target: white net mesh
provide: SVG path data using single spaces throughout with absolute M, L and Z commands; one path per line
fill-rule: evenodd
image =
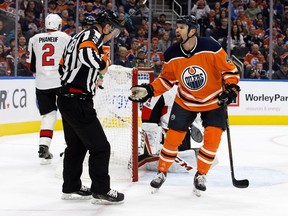
M 103 89 L 98 89 L 94 101 L 95 108 L 99 119 L 103 127 L 111 146 L 110 169 L 110 175 L 113 180 L 115 178 L 120 179 L 131 179 L 131 169 L 128 169 L 128 165 L 132 154 L 132 104 L 128 97 L 130 93 L 130 89 L 132 84 L 132 69 L 120 66 L 112 65 L 104 77 Z
M 108 71 L 104 76 L 103 89 L 97 89 L 94 99 L 94 105 L 97 115 L 97 116 L 101 123 L 111 147 L 111 152 L 109 169 L 111 180 L 118 180 L 131 181 L 132 175 L 132 168 L 134 165 L 131 161 L 133 150 L 132 141 L 133 137 L 132 128 L 132 102 L 127 98 L 131 93 L 130 89 L 132 85 L 132 79 L 133 69 L 111 64 Z M 149 83 L 149 76 L 153 75 L 150 70 L 147 74 L 147 70 L 143 71 L 138 68 L 138 83 Z M 87 154 L 83 166 L 82 180 L 89 180 L 88 167 L 88 156 Z M 60 177 L 62 176 L 63 164 L 60 165 L 57 170 L 56 176 Z M 139 109 L 139 115 L 136 120 L 140 125 L 141 122 L 140 113 Z M 134 154 L 138 155 L 138 146 L 135 152 L 134 150 Z M 139 144 L 142 136 L 138 135 Z M 137 169 L 139 167 L 133 167 Z

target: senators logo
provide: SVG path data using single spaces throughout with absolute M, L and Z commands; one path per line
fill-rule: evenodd
M 203 68 L 202 68 L 198 66 L 190 66 L 185 69 L 182 74 L 182 80 L 185 86 L 186 87 L 190 90 L 198 90 L 202 88 L 206 84 L 207 80 L 207 75 Z

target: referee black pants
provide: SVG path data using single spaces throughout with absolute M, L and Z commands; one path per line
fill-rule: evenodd
M 64 181 L 62 188 L 62 192 L 67 193 L 78 191 L 81 187 L 82 183 L 80 178 L 82 173 L 83 162 L 88 149 L 90 155 L 89 158 L 89 174 L 92 181 L 91 190 L 93 193 L 100 194 L 107 193 L 110 189 L 109 163 L 110 155 L 110 145 L 99 121 L 96 115 L 96 111 L 93 107 L 93 102 L 92 97 L 81 97 L 83 96 L 68 97 L 63 95 L 59 95 L 58 100 L 58 107 L 61 113 L 62 117 L 65 139 L 67 146 L 65 150 L 64 157 L 63 177 Z

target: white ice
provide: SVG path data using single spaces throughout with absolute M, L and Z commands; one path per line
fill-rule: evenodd
M 63 132 L 56 132 L 51 146 L 51 152 L 55 155 L 52 164 L 45 166 L 39 164 L 38 152 L 38 133 L 0 137 L 0 216 L 7 216 L 77 216 L 138 216 L 147 215 L 152 216 L 156 215 L 207 216 L 284 216 L 288 215 L 288 126 L 230 126 L 233 149 L 233 155 L 236 180 L 246 179 L 250 180 L 250 186 L 245 189 L 234 188 L 231 182 L 226 133 L 224 132 L 218 154 L 219 164 L 207 174 L 207 191 L 199 198 L 192 194 L 194 170 L 190 173 L 169 173 L 166 181 L 157 194 L 151 194 L 149 184 L 156 172 L 141 170 L 139 174 L 139 183 L 111 181 L 111 187 L 125 193 L 125 203 L 121 205 L 108 206 L 94 205 L 87 201 L 65 201 L 60 199 L 61 193 L 62 180 L 55 177 L 55 171 L 60 159 L 59 154 L 64 148 Z M 83 183 L 89 186 L 89 181 Z

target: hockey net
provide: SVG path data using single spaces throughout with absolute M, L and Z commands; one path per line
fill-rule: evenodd
M 138 103 L 132 102 L 127 98 L 131 93 L 130 89 L 133 85 L 152 82 L 154 78 L 154 71 L 150 68 L 127 68 L 116 65 L 110 65 L 108 72 L 104 75 L 103 89 L 98 89 L 94 99 L 94 105 L 99 119 L 101 123 L 111 147 L 111 152 L 109 168 L 110 176 L 112 180 L 127 180 L 138 181 L 138 143 L 140 139 L 140 135 L 138 135 L 138 127 L 141 122 L 141 117 Z M 86 159 L 84 163 L 88 163 Z

